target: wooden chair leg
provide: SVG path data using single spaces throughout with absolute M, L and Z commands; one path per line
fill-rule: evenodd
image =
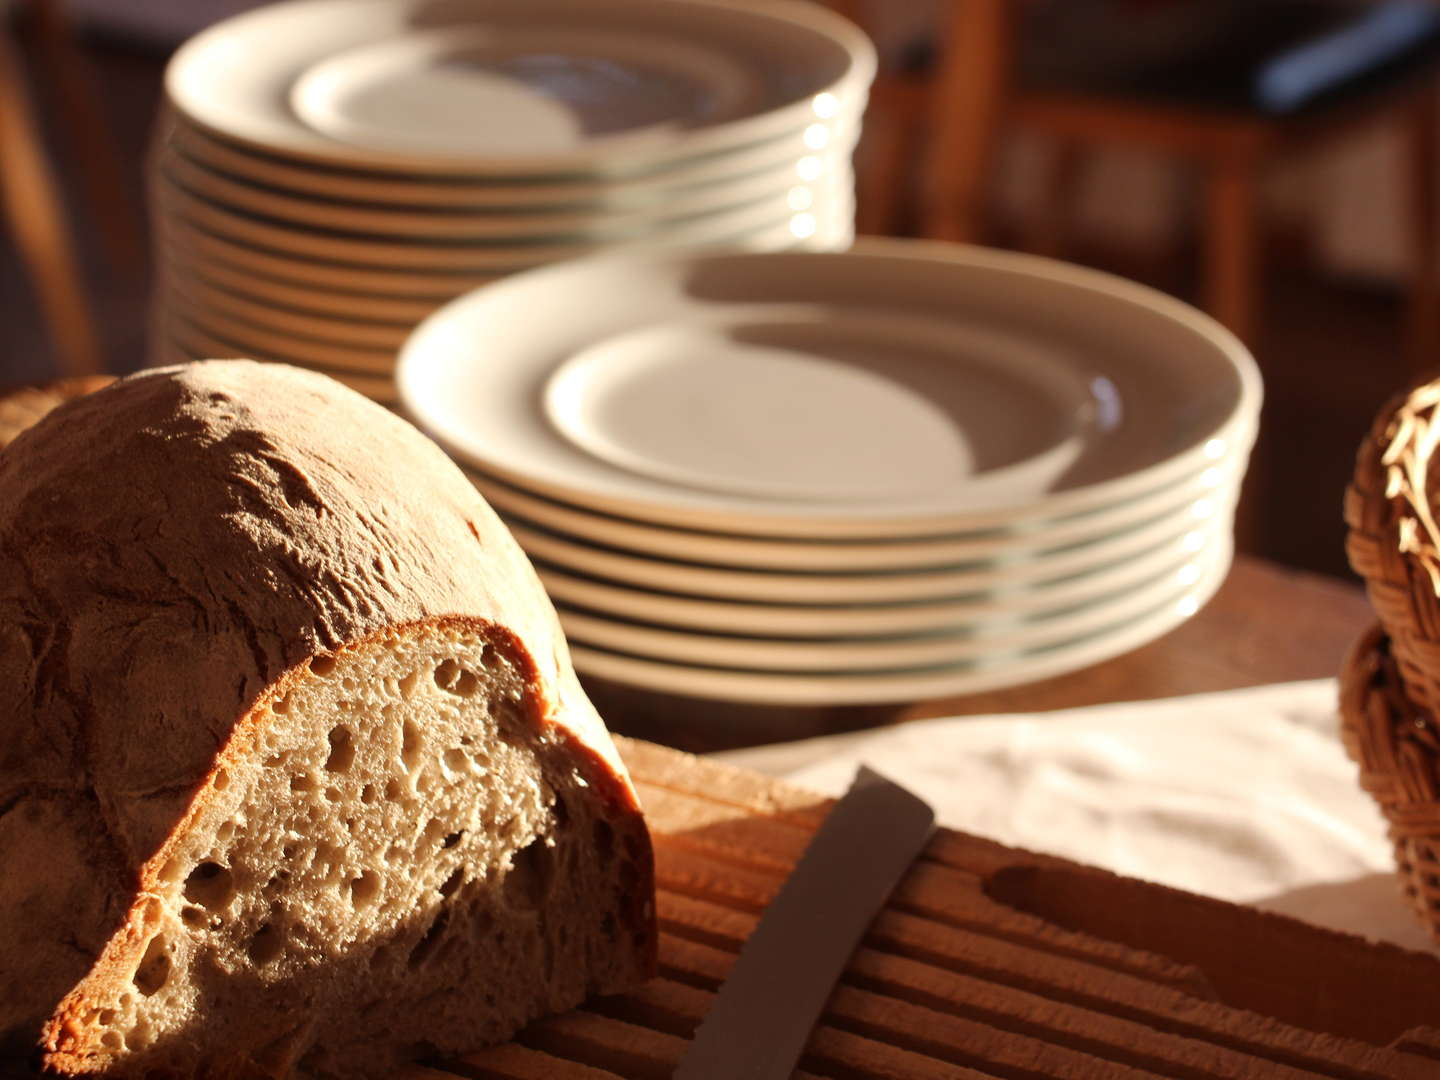
M 1259 159 L 1252 154 L 1228 155 L 1212 164 L 1205 179 L 1204 240 L 1203 246 L 1205 303 L 1210 313 L 1253 349 L 1256 345 L 1260 289 L 1259 202 Z M 1237 550 L 1250 554 L 1265 554 L 1269 480 L 1268 445 L 1262 436 L 1252 453 L 1242 497 L 1237 508 L 1234 533 Z
M 1039 199 L 1035 212 L 1024 231 L 1024 247 L 1033 253 L 1057 258 L 1062 256 L 1067 246 L 1070 222 L 1075 206 L 1075 195 L 1085 158 L 1082 148 L 1072 141 L 1060 141 L 1046 147 L 1041 167 Z
M 53 175 L 48 167 L 30 111 L 27 89 L 21 74 L 19 58 L 6 31 L 0 25 L 0 196 L 8 223 L 31 274 L 55 348 L 62 375 L 97 374 L 102 368 L 95 330 Z
M 903 210 L 909 204 L 912 193 L 911 181 L 924 127 L 923 115 L 926 104 L 915 83 L 900 76 L 882 77 L 872 92 L 861 142 L 856 154 L 857 232 L 862 235 L 897 235 L 905 223 Z
M 101 97 L 85 58 L 77 48 L 70 25 L 59 0 L 31 0 L 33 36 L 37 47 L 37 62 L 31 71 L 43 71 L 55 89 L 62 118 L 61 130 L 68 139 L 74 159 L 85 164 L 79 176 L 94 214 L 96 227 L 115 271 L 132 277 L 145 272 L 146 250 L 139 209 L 130 197 L 120 150 L 105 116 Z
M 983 236 L 986 192 L 997 150 L 1006 89 L 1010 73 L 1014 14 L 1010 0 L 951 0 L 949 21 L 941 42 L 939 68 L 933 81 L 928 137 L 930 144 L 922 193 L 922 232 L 931 238 L 977 243 Z
M 838 14 L 863 28 L 866 24 L 867 5 L 864 0 L 825 0 L 825 5 Z
M 1411 371 L 1417 375 L 1440 366 L 1440 219 L 1440 196 L 1435 188 L 1440 178 L 1440 107 L 1433 89 L 1419 97 L 1407 115 L 1406 150 L 1408 161 L 1404 175 L 1408 189 L 1409 234 L 1412 239 L 1412 276 L 1408 299 L 1407 328 L 1407 349 Z
M 1256 337 L 1260 282 L 1258 223 L 1259 185 L 1258 161 L 1247 157 L 1226 157 L 1213 164 L 1205 179 L 1204 246 L 1205 303 L 1211 313 L 1246 343 L 1253 345 Z

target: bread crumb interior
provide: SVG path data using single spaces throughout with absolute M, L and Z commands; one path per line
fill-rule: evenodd
M 198 1018 L 223 1025 L 243 1022 L 245 997 L 281 990 L 318 965 L 337 964 L 328 1005 L 360 1010 L 351 1040 L 363 1041 L 368 987 L 403 982 L 410 997 L 456 984 L 453 940 L 488 933 L 502 942 L 485 982 L 503 986 L 506 964 L 541 972 L 555 963 L 539 916 L 556 879 L 574 869 L 572 847 L 557 843 L 556 824 L 567 816 L 537 755 L 523 699 L 525 681 L 510 659 L 478 635 L 432 629 L 415 637 L 396 636 L 310 662 L 309 673 L 262 715 L 253 752 L 213 773 L 213 801 L 162 867 L 157 892 L 144 901 L 145 946 L 127 984 L 80 1019 L 99 1029 L 100 1056 L 128 1054 L 183 1037 Z M 295 1030 L 274 1032 L 278 1054 L 313 1037 L 304 1020 L 320 1003 L 308 999 L 295 1015 Z M 491 1001 L 501 1028 L 509 1022 L 505 1001 Z

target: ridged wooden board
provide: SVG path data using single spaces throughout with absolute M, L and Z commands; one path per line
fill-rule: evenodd
M 1137 1080 L 1150 1077 L 1369 1080 L 1440 1077 L 1440 960 L 1171 890 L 941 830 L 872 926 L 811 1036 L 797 1077 L 854 1080 L 999 1077 L 1020 1080 Z M 669 1077 L 745 940 L 831 804 L 818 796 L 646 743 L 618 740 L 642 796 L 656 841 L 661 952 L 659 977 L 630 995 L 593 1001 L 580 1010 L 531 1025 L 516 1041 L 437 1068 L 414 1068 L 402 1080 L 442 1080 L 453 1076 L 493 1080 L 663 1080 Z

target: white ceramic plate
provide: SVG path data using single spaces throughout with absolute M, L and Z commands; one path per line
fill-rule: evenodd
M 206 231 L 183 218 L 157 199 L 155 205 L 157 233 L 168 248 L 201 265 L 223 265 L 241 273 L 310 290 L 347 292 L 370 298 L 403 300 L 407 298 L 432 301 L 431 308 L 470 290 L 495 282 L 525 267 L 471 272 L 433 271 L 420 268 L 386 269 L 330 262 L 276 252 Z M 789 249 L 842 250 L 853 240 L 853 216 L 846 207 L 837 209 L 831 221 L 820 219 L 814 236 L 797 239 L 789 224 L 727 239 L 734 246 L 760 251 Z M 295 306 L 305 306 L 292 298 Z
M 162 262 L 158 292 L 166 304 L 206 331 L 256 353 L 290 357 L 291 361 L 353 372 L 392 375 L 397 355 L 418 319 L 390 324 L 372 319 L 385 310 L 384 297 L 342 296 L 348 302 L 349 318 L 333 318 L 277 305 L 274 299 L 251 300 L 238 291 L 211 286 L 206 280 L 220 264 L 200 256 L 176 255 Z M 832 227 L 826 237 L 814 237 L 804 242 L 795 240 L 788 226 L 758 232 L 740 240 L 741 245 L 752 250 L 781 250 L 805 244 L 841 244 L 849 235 L 848 222 Z M 301 298 L 290 302 L 303 306 L 306 289 L 295 287 Z M 292 268 L 304 275 L 311 267 L 306 262 Z M 172 250 L 185 251 L 182 239 Z M 252 279 L 242 287 L 253 287 L 259 279 Z M 283 296 L 285 287 L 282 282 L 277 290 Z
M 296 117 L 313 131 L 362 150 L 453 160 L 566 156 L 578 152 L 622 154 L 687 128 L 725 122 L 763 105 L 765 96 L 762 75 L 700 41 L 591 24 L 587 26 L 449 26 L 434 30 L 418 29 L 344 50 L 310 66 L 291 85 L 288 101 Z
M 218 24 L 182 45 L 167 69 L 166 88 L 170 102 L 194 124 L 273 154 L 334 165 L 396 171 L 523 176 L 618 175 L 643 172 L 678 158 L 734 150 L 809 123 L 828 131 L 844 100 L 862 95 L 874 74 L 875 50 L 857 28 L 821 8 L 777 2 L 758 7 L 686 0 L 473 0 L 465 5 L 432 0 L 298 0 L 254 10 Z
M 177 302 L 200 318 L 213 318 L 217 325 L 228 323 L 255 328 L 262 332 L 346 346 L 383 350 L 390 357 L 386 370 L 393 366 L 393 357 L 412 328 L 414 323 L 390 323 L 371 321 L 357 314 L 366 310 L 359 301 L 353 305 L 358 317 L 349 319 L 320 316 L 294 311 L 209 285 L 202 277 L 180 272 L 180 266 L 167 267 L 167 295 L 179 295 Z
M 1032 682 L 1088 667 L 1150 643 L 1189 619 L 1220 588 L 1230 565 L 1230 550 L 1225 546 L 1202 571 L 1199 581 L 1159 601 L 1152 610 L 1132 617 L 1115 626 L 1045 648 L 1000 655 L 964 663 L 870 673 L 785 673 L 665 662 L 576 642 L 570 651 L 580 674 L 677 695 L 752 704 L 804 706 L 882 704 L 974 693 Z
M 1150 493 L 1090 512 L 1059 519 L 1038 519 L 1021 528 L 936 537 L 854 541 L 773 539 L 667 528 L 597 513 L 538 497 L 467 468 L 467 476 L 498 511 L 573 537 L 638 555 L 735 568 L 821 572 L 908 570 L 965 564 L 1021 561 L 1099 542 L 1141 543 L 1138 533 L 1160 527 L 1176 509 L 1212 495 L 1224 485 L 1234 486 L 1243 472 L 1251 438 L 1245 437 L 1230 456 Z
M 1036 617 L 1001 616 L 991 622 L 975 623 L 960 631 L 893 638 L 853 638 L 804 641 L 685 632 L 561 607 L 558 612 L 568 640 L 663 661 L 765 671 L 850 673 L 963 662 L 1045 648 L 1120 625 L 1145 614 L 1194 586 L 1215 554 L 1204 550 L 1178 566 L 1171 565 L 1124 590 L 1098 596 L 1090 602 Z
M 161 147 L 215 171 L 292 194 L 384 206 L 511 212 L 651 213 L 672 203 L 715 198 L 716 193 L 763 176 L 785 177 L 799 183 L 814 183 L 841 162 L 847 167 L 858 133 L 864 99 L 844 102 L 835 122 L 833 144 L 818 152 L 806 143 L 807 123 L 772 139 L 727 152 L 683 159 L 662 170 L 627 179 L 507 182 L 493 178 L 445 179 L 403 174 L 371 174 L 280 159 L 218 139 L 173 114 L 163 122 Z
M 412 327 L 437 308 L 442 301 L 409 299 L 401 296 L 347 292 L 288 282 L 244 271 L 219 258 L 209 258 L 162 238 L 160 248 L 160 258 L 172 277 L 187 281 L 197 281 L 238 301 L 237 312 L 257 304 L 307 314 L 349 321 L 360 319 Z
M 995 587 L 956 597 L 887 604 L 828 605 L 767 603 L 685 596 L 579 576 L 537 560 L 537 571 L 557 605 L 694 632 L 801 639 L 869 637 L 967 631 L 998 620 L 1041 616 L 1074 607 L 1172 567 L 1178 570 L 1219 534 L 1228 535 L 1232 523 L 1229 513 L 1155 545 L 1144 558 L 1143 571 L 1138 577 L 1127 568 L 1113 567 L 1037 585 L 997 583 Z
M 613 248 L 617 245 L 597 242 L 427 242 L 423 237 L 406 240 L 346 235 L 269 221 L 197 198 L 170 180 L 162 170 L 151 188 L 157 214 L 176 215 L 203 230 L 287 256 L 371 268 L 478 273 L 509 273 Z M 795 239 L 806 239 L 818 231 L 817 213 L 790 210 L 782 201 L 767 199 L 758 204 L 704 216 L 645 236 L 643 245 L 701 245 L 719 243 L 748 233 L 782 226 L 790 229 Z M 851 196 L 837 185 L 823 203 L 819 213 L 849 212 Z
M 917 570 L 857 573 L 763 571 L 700 565 L 637 556 L 578 542 L 507 517 L 506 525 L 531 558 L 553 568 L 615 584 L 656 591 L 750 603 L 836 605 L 926 602 L 969 596 L 991 590 L 1023 587 L 1048 592 L 1060 581 L 1075 585 L 1077 575 L 1085 577 L 1080 587 L 1104 590 L 1109 582 L 1132 583 L 1156 571 L 1153 555 L 1158 544 L 1166 546 L 1206 523 L 1205 512 L 1212 518 L 1225 514 L 1237 495 L 1229 484 L 1171 513 L 1165 520 L 1133 537 L 1108 538 L 1053 554 L 1024 559 Z
M 527 490 L 600 511 L 680 527 L 765 535 L 866 537 L 953 533 L 1090 510 L 1159 488 L 1228 455 L 1259 412 L 1260 378 L 1245 347 L 1214 321 L 1169 296 L 1108 275 L 1032 256 L 925 242 L 867 240 L 848 253 L 739 255 L 711 252 L 630 252 L 593 258 L 518 276 L 454 301 L 424 321 L 402 351 L 399 378 L 405 408 L 457 458 Z M 541 307 L 564 317 L 534 319 Z
M 395 405 L 398 399 L 392 379 L 305 361 L 290 355 L 249 347 L 220 337 L 183 319 L 173 312 L 168 312 L 159 319 L 161 339 L 187 360 L 218 358 L 246 358 L 283 363 L 318 371 L 382 404 Z
M 855 186 L 847 156 L 827 156 L 824 172 L 811 183 L 798 180 L 789 167 L 704 190 L 699 195 L 668 200 L 640 213 L 547 213 L 466 211 L 443 209 L 408 209 L 339 202 L 334 199 L 294 196 L 228 178 L 175 154 L 166 155 L 159 167 L 173 182 L 207 203 L 307 229 L 321 229 L 407 240 L 430 239 L 449 243 L 471 240 L 510 244 L 639 240 L 655 233 L 687 228 L 715 215 L 735 213 L 769 203 L 779 217 L 784 210 L 816 211 Z
M 394 372 L 395 350 L 351 344 L 334 344 L 282 331 L 272 330 L 199 306 L 173 287 L 161 287 L 157 293 L 167 310 L 201 333 L 263 358 L 387 378 Z
M 441 302 L 467 291 L 505 278 L 505 271 L 437 272 L 418 270 L 388 270 L 331 263 L 274 252 L 207 231 L 182 217 L 156 199 L 154 203 L 157 234 L 166 247 L 201 265 L 222 264 L 239 272 L 305 289 L 310 286 L 335 292 L 430 300 Z

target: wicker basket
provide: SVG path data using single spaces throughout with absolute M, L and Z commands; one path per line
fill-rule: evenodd
M 1440 494 L 1440 454 L 1440 382 L 1424 384 L 1387 405 L 1359 450 L 1353 484 L 1346 494 L 1347 550 L 1352 567 L 1363 577 L 1380 623 L 1357 642 L 1341 673 L 1341 708 L 1345 746 L 1360 768 L 1361 783 L 1377 801 L 1388 822 L 1404 892 L 1436 940 L 1440 942 L 1440 720 L 1440 527 L 1432 513 L 1432 493 Z
M 1427 713 L 1415 706 L 1405 694 L 1387 635 L 1378 624 L 1358 641 L 1342 669 L 1340 702 L 1343 741 L 1350 756 L 1360 767 L 1360 783 L 1377 802 L 1389 824 L 1399 879 L 1405 896 L 1435 940 L 1440 943 L 1440 805 L 1436 789 L 1437 764 L 1440 760 L 1440 738 Z

